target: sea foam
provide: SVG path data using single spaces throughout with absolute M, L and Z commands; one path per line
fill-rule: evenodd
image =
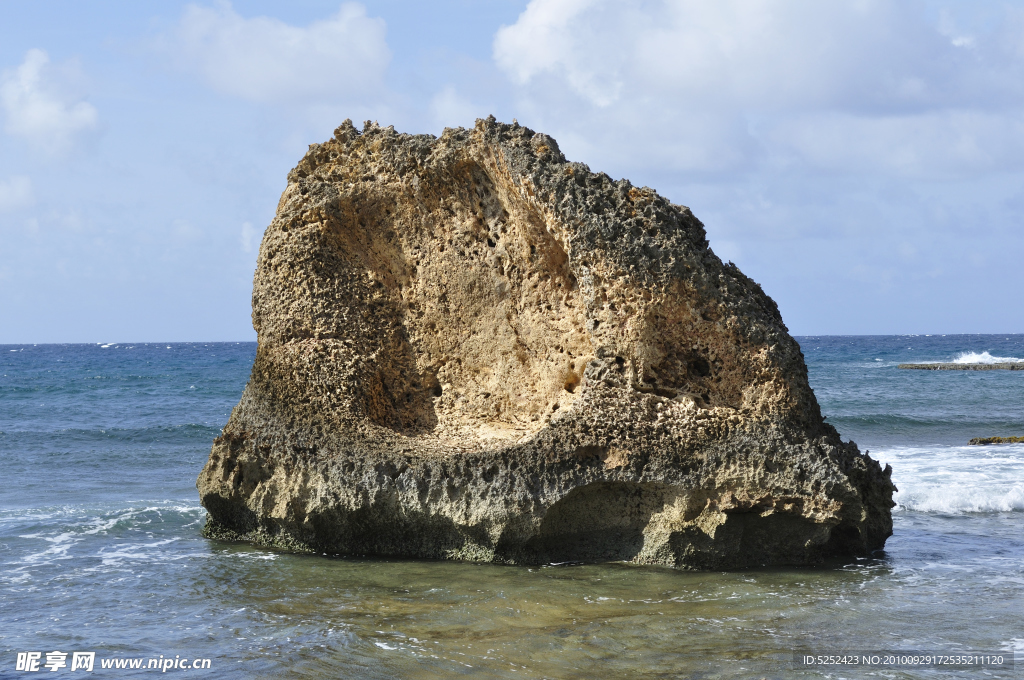
M 872 452 L 871 456 L 893 467 L 893 480 L 899 490 L 894 496 L 898 510 L 950 514 L 1024 511 L 1024 445 L 1001 445 L 988 447 L 968 446 L 896 447 Z
M 1024 359 L 1015 357 L 1004 357 L 991 355 L 987 350 L 981 353 L 973 352 L 962 352 L 955 358 L 952 363 L 961 364 L 986 364 L 1005 363 L 1024 362 Z

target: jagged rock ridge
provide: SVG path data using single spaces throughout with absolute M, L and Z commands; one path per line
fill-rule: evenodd
M 798 344 L 789 335 L 774 302 L 751 280 L 710 251 L 703 227 L 687 208 L 564 158 L 553 138 L 491 118 L 470 129 L 446 129 L 441 137 L 400 134 L 368 122 L 361 133 L 347 120 L 327 143 L 313 145 L 292 173 L 261 245 L 254 284 L 253 319 L 259 343 L 251 378 L 197 482 L 203 505 L 210 511 L 206 534 L 335 554 L 464 559 L 516 563 L 623 560 L 696 569 L 814 563 L 831 556 L 867 554 L 891 535 L 892 475 L 823 421 Z

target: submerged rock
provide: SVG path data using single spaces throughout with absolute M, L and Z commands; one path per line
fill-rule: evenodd
M 751 280 L 710 251 L 703 227 L 690 212 L 653 192 L 566 161 L 553 138 L 488 118 L 471 129 L 446 129 L 441 137 L 403 134 L 368 123 L 361 133 L 347 120 L 325 144 L 313 145 L 292 173 L 260 249 L 253 294 L 253 320 L 259 343 L 251 378 L 197 482 L 211 535 L 327 553 L 534 563 L 621 560 L 694 569 L 813 563 L 832 556 L 862 555 L 881 547 L 891 533 L 892 475 L 822 419 L 799 346 L 788 333 L 774 302 Z
M 935 363 L 915 364 L 907 363 L 898 365 L 897 369 L 928 370 L 966 370 L 975 371 L 998 370 L 1024 370 L 1024 362 L 1003 362 L 999 363 Z
M 985 437 L 973 438 L 969 441 L 969 445 L 986 445 L 999 444 L 1024 443 L 1024 437 L 1012 436 L 1006 437 L 994 436 L 992 437 Z

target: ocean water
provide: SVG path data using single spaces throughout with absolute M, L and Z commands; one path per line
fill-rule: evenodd
M 244 387 L 255 351 L 254 343 L 0 346 L 0 631 L 0 678 L 36 676 L 18 669 L 19 653 L 38 652 L 40 672 L 51 678 L 47 657 L 67 664 L 52 673 L 72 673 L 73 653 L 92 652 L 97 676 L 130 677 L 167 673 L 192 677 L 497 678 L 915 678 L 1024 677 L 1024 445 L 967 446 L 973 436 L 1024 435 L 1024 371 L 899 371 L 898 362 L 1007 360 L 1024 357 L 1022 335 L 799 337 L 822 410 L 843 435 L 894 468 L 898 506 L 887 548 L 870 558 L 816 568 L 695 573 L 620 564 L 528 568 L 422 561 L 358 560 L 288 554 L 200 538 L 205 516 L 193 485 L 211 445 Z M 915 651 L 941 654 L 989 652 L 1017 659 L 1017 666 L 967 669 L 917 666 L 799 665 L 793 655 L 883 654 Z M 162 668 L 181 660 L 209 659 L 209 669 Z M 140 670 L 101 666 L 141 660 Z

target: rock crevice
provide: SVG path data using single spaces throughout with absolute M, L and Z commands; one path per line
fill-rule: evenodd
M 703 227 L 686 207 L 566 160 L 551 137 L 489 118 L 470 129 L 446 129 L 441 137 L 407 135 L 369 123 L 360 132 L 347 120 L 325 144 L 313 145 L 293 172 L 261 245 L 254 284 L 253 317 L 259 344 L 251 378 L 197 483 L 210 517 L 207 533 L 320 552 L 532 563 L 621 559 L 695 569 L 806 563 L 879 549 L 891 531 L 891 475 L 822 420 L 798 345 L 788 334 L 774 301 L 733 265 L 721 263 L 708 246 Z

